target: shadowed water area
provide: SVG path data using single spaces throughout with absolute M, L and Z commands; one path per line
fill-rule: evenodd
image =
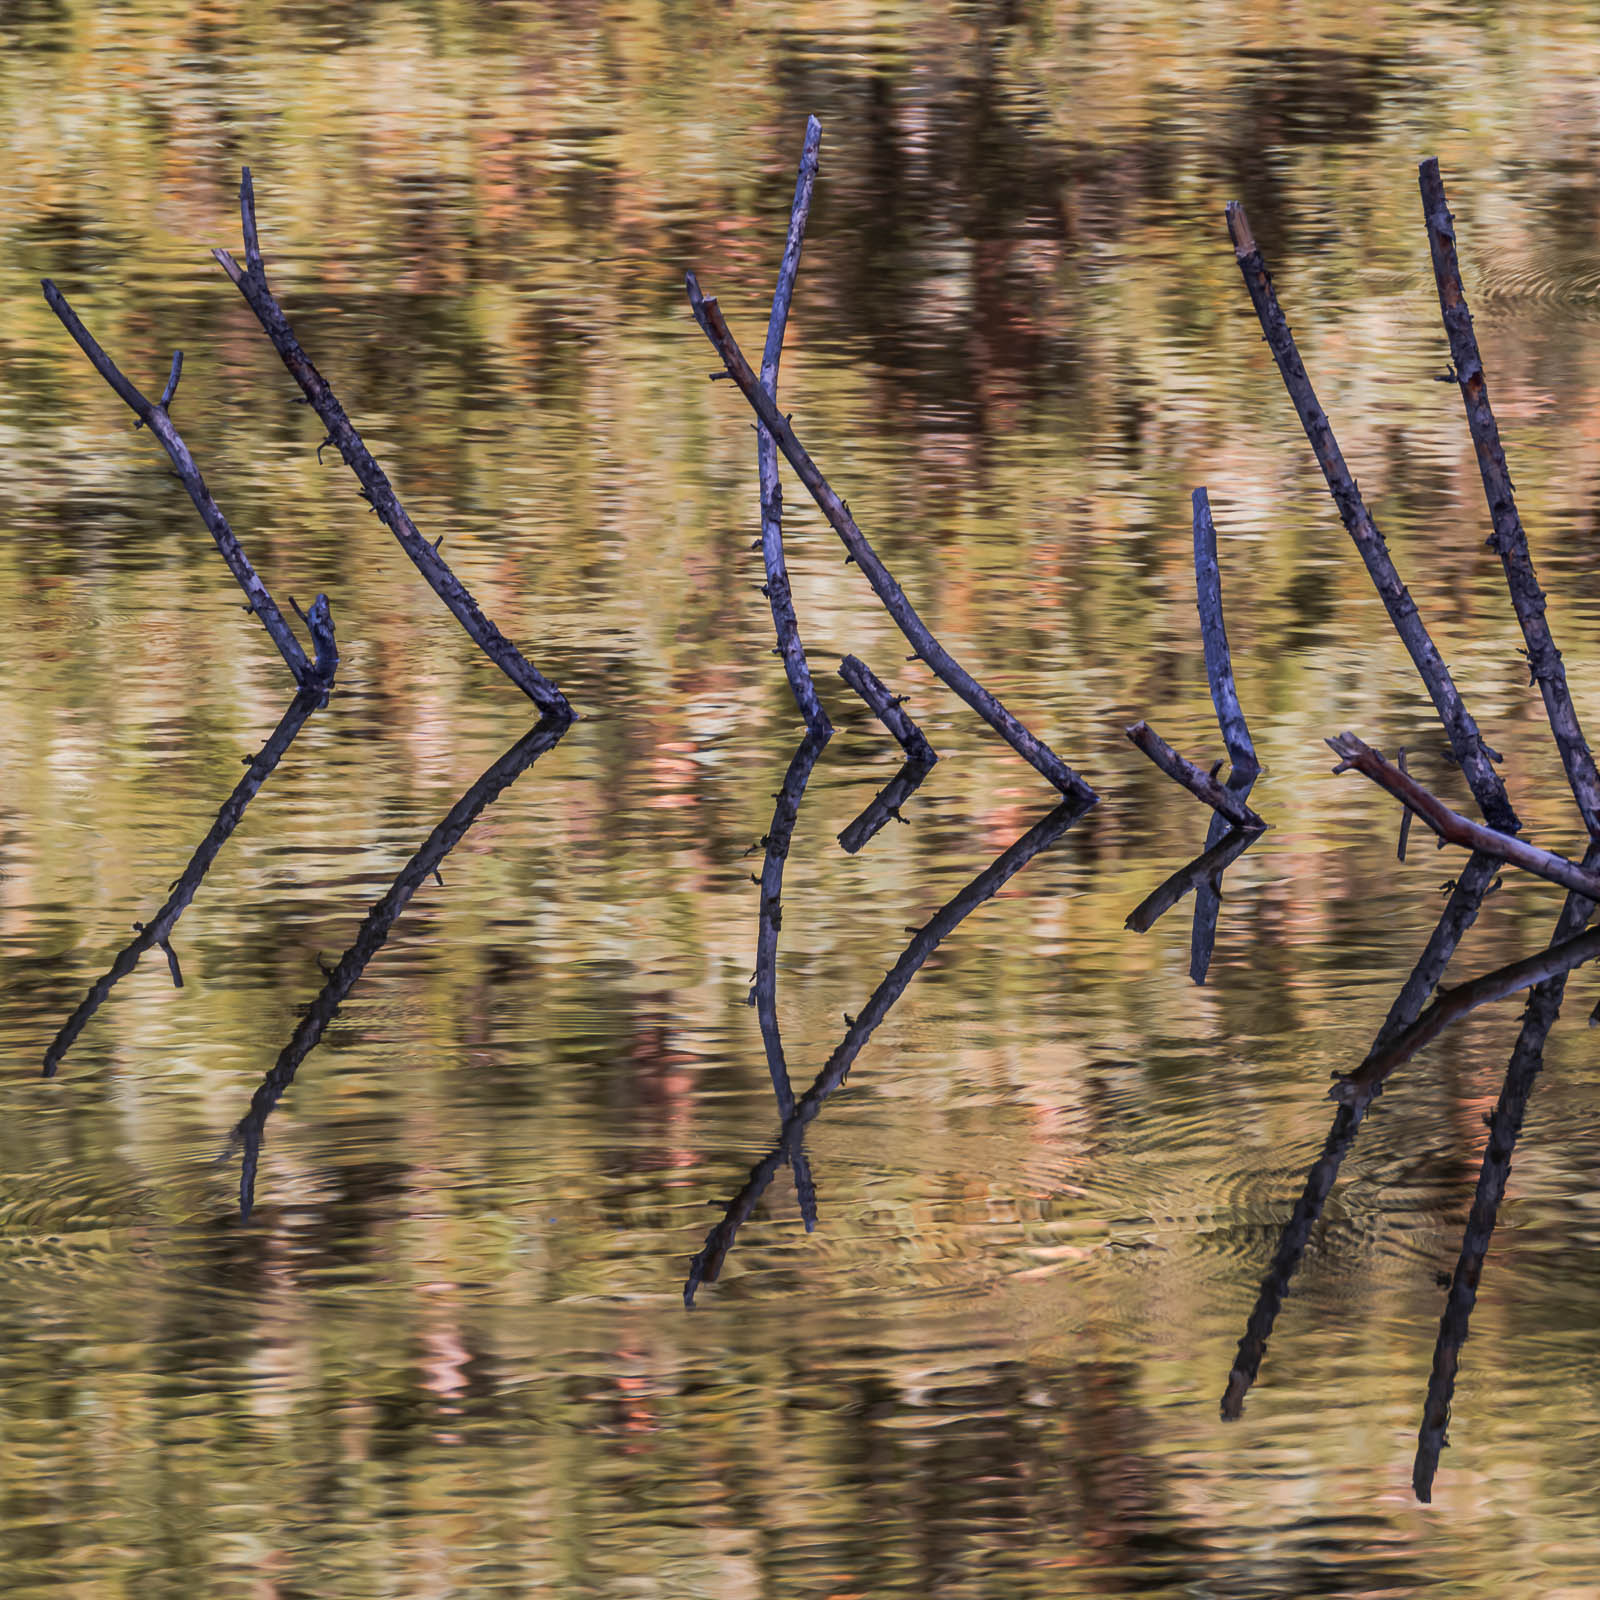
M 1351 468 L 1537 842 L 1578 860 L 1586 841 L 1522 653 L 1440 320 L 1415 164 L 1439 157 L 1496 412 L 1579 715 L 1600 734 L 1600 30 L 1583 7 L 591 4 L 31 3 L 0 7 L 0 1591 L 20 1596 L 591 1596 L 1590 1595 L 1600 1590 L 1600 1207 L 1594 967 L 1448 990 L 1582 932 L 1560 889 L 1413 838 L 1396 862 L 1400 808 L 1322 745 L 1349 727 L 1464 812 L 1473 802 L 1323 484 L 1241 283 L 1222 208 L 1242 199 Z M 820 174 L 785 348 L 778 403 L 938 637 L 1100 793 L 1073 811 L 918 663 L 787 467 L 784 524 L 797 613 L 835 738 L 806 750 L 761 591 L 755 432 L 683 297 L 691 266 L 752 358 L 760 351 L 807 114 L 823 124 Z M 240 164 L 251 165 L 272 286 L 426 537 L 580 714 L 559 738 L 462 635 L 363 500 L 209 247 L 240 249 Z M 46 275 L 147 394 L 186 351 L 173 419 L 277 599 L 330 597 L 343 661 L 327 704 L 303 703 L 155 444 L 89 366 L 38 293 Z M 1272 827 L 1242 851 L 1123 737 L 1144 716 L 1202 766 L 1222 755 L 1198 634 L 1189 493 L 1209 486 L 1239 696 L 1263 767 L 1249 798 Z M 857 654 L 907 703 L 941 760 L 917 772 L 834 670 Z M 74 1011 L 126 948 L 142 956 L 86 1016 Z M 1439 1458 L 1427 1506 L 1411 1486 L 1419 1434 Z M 1196 889 L 1216 944 L 1190 980 Z

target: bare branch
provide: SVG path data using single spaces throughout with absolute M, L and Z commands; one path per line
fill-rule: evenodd
M 840 663 L 839 675 L 861 698 L 878 717 L 901 746 L 909 763 L 924 768 L 931 767 L 939 758 L 918 725 L 904 710 L 900 702 L 859 658 L 849 654 Z
M 1237 694 L 1223 613 L 1216 533 L 1205 487 L 1192 491 L 1193 535 L 1198 605 L 1207 673 L 1215 709 L 1234 775 L 1240 775 L 1249 783 L 1259 772 L 1259 764 Z
M 1129 738 L 1155 765 L 1236 827 L 1251 832 L 1261 832 L 1268 825 L 1245 802 L 1238 793 L 1226 787 L 1176 752 L 1143 720 L 1124 730 Z

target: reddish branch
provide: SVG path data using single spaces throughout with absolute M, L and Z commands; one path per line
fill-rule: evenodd
M 1532 680 L 1537 682 L 1570 786 L 1589 834 L 1600 840 L 1600 775 L 1581 729 L 1561 661 L 1545 615 L 1545 597 L 1538 584 L 1490 400 L 1460 274 L 1452 216 L 1449 211 L 1437 160 L 1431 157 L 1420 164 L 1420 186 L 1441 310 L 1494 530 L 1488 545 L 1499 555 L 1525 642 Z
M 685 276 L 688 294 L 695 318 L 724 363 L 726 369 L 843 542 L 919 658 L 1026 760 L 1068 798 L 1085 805 L 1098 801 L 1094 790 L 966 671 L 933 636 L 851 516 L 847 506 L 831 488 L 752 369 L 727 326 L 715 298 L 704 296 L 692 271 Z
M 242 269 L 226 249 L 212 251 L 247 301 L 285 364 L 328 431 L 327 444 L 336 446 L 362 486 L 363 493 L 431 587 L 491 661 L 546 714 L 570 720 L 572 708 L 555 684 L 538 671 L 487 617 L 432 544 L 423 538 L 335 395 L 301 347 L 291 325 L 268 286 L 259 246 L 250 171 L 244 168 L 240 193 L 246 264 Z
M 1235 201 L 1227 207 L 1227 219 L 1238 263 L 1268 343 L 1340 513 L 1392 621 L 1437 709 L 1455 756 L 1487 821 L 1501 833 L 1514 833 L 1521 827 L 1487 748 L 1394 565 L 1384 539 L 1374 523 L 1313 390 L 1242 206 Z
M 1354 768 L 1404 803 L 1444 841 L 1488 854 L 1594 900 L 1600 900 L 1600 876 L 1567 859 L 1511 835 L 1500 833 L 1459 814 L 1348 731 L 1325 741 L 1341 759 L 1334 772 Z
M 1268 824 L 1248 806 L 1238 793 L 1228 788 L 1175 751 L 1143 720 L 1125 730 L 1130 740 L 1160 769 L 1208 805 L 1235 827 L 1250 832 L 1261 832 Z

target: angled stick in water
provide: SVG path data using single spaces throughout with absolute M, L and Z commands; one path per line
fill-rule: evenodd
M 1189 893 L 1210 886 L 1214 894 L 1222 873 L 1247 849 L 1261 837 L 1262 831 L 1227 827 L 1225 819 L 1217 818 L 1223 825 L 1222 837 L 1168 878 L 1130 913 L 1125 922 L 1125 928 L 1143 934 Z
M 723 1218 L 709 1231 L 704 1247 L 692 1258 L 684 1292 L 685 1304 L 690 1307 L 701 1282 L 715 1282 L 741 1225 L 749 1217 L 780 1166 L 786 1162 L 827 1099 L 844 1082 L 856 1057 L 929 957 L 971 912 L 994 896 L 1026 864 L 1053 844 L 1091 808 L 1087 805 L 1066 800 L 1005 851 L 929 919 L 908 944 L 895 965 L 882 980 L 848 1030 L 811 1085 L 784 1120 L 773 1150 L 752 1168 L 744 1186 L 726 1208 Z
M 339 659 L 326 595 L 318 595 L 306 620 L 312 636 L 316 660 L 308 659 L 264 582 L 260 579 L 211 493 L 169 413 L 182 370 L 182 351 L 175 352 L 166 384 L 159 400 L 153 404 L 125 376 L 88 331 L 54 283 L 46 278 L 42 285 L 46 302 L 104 380 L 135 414 L 138 426 L 147 426 L 163 446 L 231 573 L 247 597 L 248 609 L 260 618 L 301 688 L 323 688 L 332 682 Z
M 1241 1415 L 1247 1393 L 1256 1380 L 1279 1312 L 1343 1161 L 1353 1145 L 1371 1102 L 1370 1097 L 1341 1101 L 1319 1157 L 1309 1171 L 1301 1194 L 1283 1229 L 1269 1270 L 1261 1285 L 1232 1366 L 1221 1403 L 1221 1416 L 1229 1421 Z M 1407 982 L 1403 985 L 1375 1039 L 1368 1059 L 1377 1054 L 1416 1022 L 1443 975 L 1462 937 L 1473 924 L 1498 869 L 1496 857 L 1475 853 L 1461 873 L 1444 912 Z
M 1481 851 L 1590 898 L 1600 899 L 1600 877 L 1585 867 L 1514 836 L 1500 833 L 1453 811 L 1443 801 L 1387 761 L 1352 733 L 1346 732 L 1325 741 L 1341 760 L 1333 770 L 1336 774 L 1352 767 L 1406 804 L 1439 838 L 1470 850 Z
M 1141 721 L 1124 730 L 1128 737 L 1157 767 L 1208 805 L 1234 827 L 1258 833 L 1268 825 L 1233 791 L 1180 755 L 1145 722 Z
M 1240 269 L 1273 356 L 1340 513 L 1384 605 L 1433 702 L 1450 741 L 1452 751 L 1487 821 L 1499 832 L 1514 833 L 1521 827 L 1487 748 L 1394 565 L 1384 539 L 1373 520 L 1315 395 L 1242 206 L 1235 201 L 1227 206 L 1227 221 Z
M 382 948 L 394 924 L 417 890 L 465 835 L 482 812 L 539 757 L 553 747 L 571 724 L 571 718 L 546 716 L 488 768 L 460 798 L 399 873 L 387 893 L 370 908 L 354 940 L 307 1009 L 290 1040 L 254 1094 L 249 1109 L 232 1130 L 225 1155 L 240 1147 L 243 1152 L 240 1183 L 240 1214 L 247 1221 L 253 1207 L 256 1174 L 267 1119 L 294 1079 L 300 1065 L 317 1043 L 375 954 Z
M 1445 1448 L 1455 1382 L 1484 1263 L 1489 1248 L 1529 1098 L 1542 1065 L 1545 1042 L 1560 1012 L 1569 966 L 1541 980 L 1531 993 L 1495 1110 L 1488 1119 L 1489 1133 L 1473 1202 L 1438 1333 L 1413 1470 L 1413 1489 L 1420 1502 L 1430 1502 L 1441 1449 Z M 1575 892 L 1568 897 L 1555 928 L 1550 955 L 1563 959 L 1591 936 L 1578 937 L 1596 908 L 1592 900 Z M 1600 871 L 1600 845 L 1591 844 L 1584 865 Z
M 863 534 L 844 503 L 827 482 L 752 369 L 727 326 L 715 298 L 704 296 L 693 272 L 686 274 L 686 285 L 694 316 L 742 393 L 815 500 L 918 657 L 1025 759 L 1069 799 L 1092 805 L 1098 798 L 1091 787 L 966 671 L 934 637 Z
M 932 769 L 933 763 L 921 764 L 908 760 L 891 780 L 838 836 L 839 845 L 849 854 L 857 853 L 891 820 L 904 821 L 899 809 L 915 792 Z
M 81 1031 L 120 980 L 133 970 L 143 953 L 159 945 L 166 955 L 176 984 L 181 987 L 181 975 L 169 942 L 178 920 L 192 900 L 214 860 L 243 817 L 246 807 L 278 764 L 312 712 L 327 703 L 325 690 L 302 690 L 291 703 L 282 719 L 235 787 L 173 887 L 165 904 L 148 923 L 137 925 L 137 935 L 119 954 L 108 971 L 96 982 L 56 1036 L 45 1055 L 42 1076 L 51 1078 Z
M 212 253 L 241 292 L 282 360 L 328 431 L 328 443 L 336 446 L 362 486 L 364 496 L 395 537 L 411 561 L 469 635 L 495 665 L 547 715 L 571 719 L 571 707 L 555 684 L 538 671 L 488 618 L 433 545 L 423 538 L 329 385 L 304 352 L 286 316 L 268 285 L 258 241 L 251 175 L 246 166 L 241 182 L 240 199 L 246 257 L 243 269 L 224 248 Z
M 772 613 L 780 652 L 794 699 L 811 733 L 825 738 L 832 728 L 817 695 L 801 640 L 785 560 L 782 531 L 782 496 L 776 447 L 768 430 L 758 423 L 758 470 L 761 510 L 762 549 L 766 575 L 766 591 Z M 775 404 L 776 386 L 784 339 L 818 167 L 821 129 L 815 115 L 807 121 L 785 249 L 775 289 L 761 365 L 760 384 Z
M 938 761 L 938 756 L 918 725 L 903 708 L 903 697 L 892 696 L 884 685 L 864 662 L 852 655 L 846 655 L 840 664 L 839 675 L 861 698 L 879 718 L 904 751 L 908 764 L 929 768 Z

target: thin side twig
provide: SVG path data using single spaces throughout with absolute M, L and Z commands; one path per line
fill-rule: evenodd
M 1206 489 L 1199 486 L 1192 494 L 1194 556 L 1197 587 L 1197 600 L 1208 679 L 1219 725 L 1234 774 L 1252 782 L 1259 772 L 1259 764 L 1237 694 L 1223 612 L 1216 532 Z
M 1403 811 L 1398 837 L 1397 858 L 1402 864 L 1405 860 L 1408 846 L 1410 830 L 1415 813 L 1407 806 Z M 1409 776 L 1406 749 L 1402 745 L 1397 752 L 1397 769 L 1403 775 Z
M 571 706 L 554 683 L 537 670 L 488 618 L 433 545 L 424 540 L 332 390 L 301 347 L 293 329 L 269 287 L 258 247 L 252 177 L 247 166 L 241 180 L 240 199 L 247 264 L 242 269 L 226 249 L 214 249 L 213 255 L 242 293 L 282 360 L 326 428 L 330 439 L 362 485 L 364 495 L 419 571 L 468 634 L 496 666 L 546 714 L 571 719 Z
M 1099 799 L 1091 787 L 966 671 L 934 637 L 867 540 L 844 503 L 827 482 L 765 390 L 729 330 L 714 297 L 704 297 L 693 271 L 685 275 L 688 295 L 695 318 L 724 363 L 726 369 L 843 542 L 850 558 L 856 562 L 919 658 L 1026 760 L 1069 799 L 1092 805 Z
M 918 725 L 902 707 L 902 697 L 893 696 L 867 665 L 854 655 L 847 655 L 840 663 L 839 675 L 860 697 L 877 716 L 902 748 L 909 763 L 919 767 L 930 767 L 937 762 L 938 756 Z
M 1501 833 L 1515 833 L 1521 826 L 1485 743 L 1394 564 L 1385 541 L 1374 522 L 1315 395 L 1242 205 L 1233 201 L 1225 212 L 1238 263 L 1267 341 L 1345 525 L 1442 721 L 1455 757 L 1488 823 Z
M 1261 836 L 1261 830 L 1249 830 L 1228 826 L 1225 819 L 1219 817 L 1225 828 L 1222 838 L 1170 876 L 1129 914 L 1124 925 L 1130 931 L 1144 933 L 1189 893 L 1209 885 L 1215 892 L 1222 873 Z
M 1441 310 L 1493 526 L 1489 546 L 1499 555 L 1515 612 L 1525 640 L 1531 676 L 1537 682 L 1568 781 L 1589 835 L 1600 839 L 1600 776 L 1577 717 L 1562 663 L 1545 615 L 1545 597 L 1539 586 L 1487 388 L 1481 358 L 1461 280 L 1452 215 L 1449 210 L 1437 159 L 1429 157 L 1419 165 L 1420 189 Z
M 160 401 L 153 404 L 125 376 L 89 332 L 52 280 L 41 282 L 46 302 L 102 378 L 135 414 L 138 426 L 147 426 L 163 446 L 227 566 L 247 598 L 248 606 L 261 620 L 300 687 L 326 687 L 337 664 L 336 649 L 328 659 L 319 644 L 318 664 L 311 663 L 209 490 L 181 435 L 173 424 L 168 409 L 175 395 L 182 366 L 182 353 L 176 351 Z M 324 617 L 328 614 L 326 596 L 318 596 Z M 330 619 L 327 640 L 332 640 Z
M 766 588 L 785 671 L 798 708 L 812 734 L 825 737 L 832 728 L 818 697 L 800 636 L 785 559 L 782 528 L 782 496 L 776 447 L 767 428 L 758 424 L 758 470 L 760 491 L 762 552 L 766 573 Z M 815 115 L 807 120 L 784 254 L 781 262 L 769 320 L 760 374 L 762 389 L 776 402 L 778 372 L 819 162 L 821 127 Z
M 1465 848 L 1484 852 L 1592 899 L 1600 899 L 1600 877 L 1570 860 L 1511 835 L 1500 833 L 1453 811 L 1441 799 L 1405 775 L 1349 731 L 1325 741 L 1340 759 L 1336 774 L 1352 767 L 1411 808 L 1441 839 Z
M 1237 794 L 1179 754 L 1143 720 L 1125 729 L 1129 740 L 1161 770 L 1200 799 L 1235 827 L 1257 834 L 1268 826 Z
M 933 762 L 921 764 L 908 760 L 890 781 L 838 836 L 838 842 L 846 853 L 857 854 L 890 820 L 905 821 L 899 809 L 916 791 L 933 767 Z

